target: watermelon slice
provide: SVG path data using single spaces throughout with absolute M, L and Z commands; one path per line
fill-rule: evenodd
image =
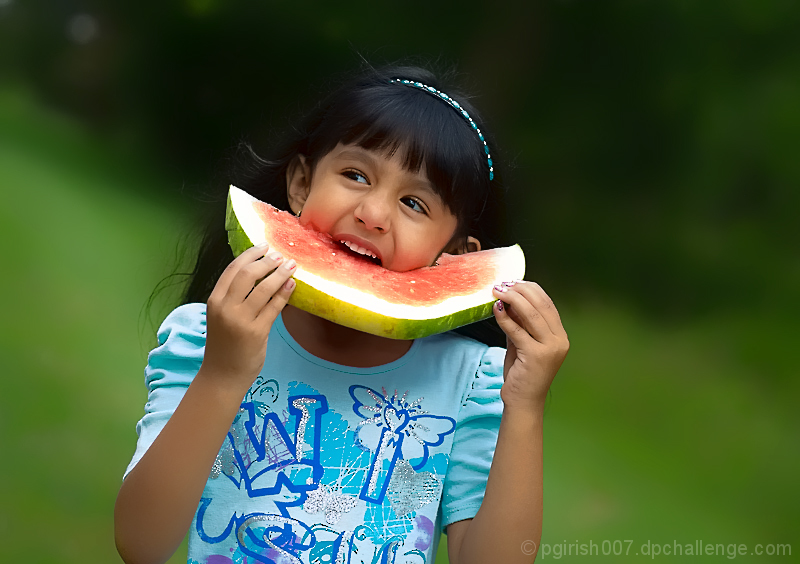
M 235 256 L 257 243 L 268 242 L 271 249 L 297 261 L 294 277 L 297 285 L 290 298 L 289 304 L 338 324 L 380 336 L 396 339 L 415 339 L 450 330 L 491 316 L 494 299 L 491 288 L 497 283 L 523 278 L 525 265 L 523 252 L 518 245 L 458 255 L 441 254 L 436 265 L 403 272 L 390 271 L 367 257 L 354 252 L 325 234 L 300 225 L 297 217 L 258 200 L 238 188 L 230 186 L 226 223 L 229 243 Z

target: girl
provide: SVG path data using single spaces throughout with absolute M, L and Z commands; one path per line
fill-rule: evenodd
M 494 317 L 507 338 L 507 351 L 452 333 L 410 341 L 389 340 L 342 327 L 287 305 L 293 287 L 294 261 L 258 245 L 230 262 L 222 220 L 216 220 L 205 240 L 184 302 L 162 324 L 145 372 L 149 395 L 138 429 L 139 441 L 116 502 L 115 525 L 118 550 L 127 563 L 165 562 L 189 531 L 189 560 L 200 563 L 432 563 L 441 532 L 445 530 L 451 563 L 531 562 L 542 533 L 542 414 L 546 393 L 568 350 L 567 337 L 553 303 L 535 282 L 497 281 Z M 294 134 L 276 160 L 260 160 L 241 186 L 255 196 L 298 214 L 300 223 L 331 235 L 356 253 L 371 254 L 387 269 L 402 271 L 433 265 L 440 254 L 478 251 L 496 232 L 498 182 L 478 116 L 462 95 L 443 89 L 429 71 L 407 67 L 371 70 L 334 92 Z

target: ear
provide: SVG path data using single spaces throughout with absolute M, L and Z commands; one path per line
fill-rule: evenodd
M 445 252 L 456 255 L 479 251 L 481 250 L 481 245 L 478 239 L 472 236 L 468 236 L 465 243 L 463 240 L 452 244 Z
M 311 170 L 304 155 L 298 154 L 291 162 L 287 168 L 286 177 L 287 195 L 291 210 L 296 214 L 302 210 L 310 191 L 311 181 Z

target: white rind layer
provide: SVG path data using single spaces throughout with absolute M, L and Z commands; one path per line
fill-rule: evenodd
M 390 302 L 370 293 L 323 278 L 304 269 L 299 265 L 293 277 L 300 282 L 296 291 L 307 285 L 319 292 L 345 304 L 351 304 L 360 311 L 373 313 L 382 320 L 374 320 L 380 325 L 391 325 L 391 320 L 417 322 L 421 322 L 451 317 L 472 317 L 466 310 L 477 312 L 478 308 L 487 310 L 480 318 L 491 314 L 491 308 L 482 307 L 495 301 L 492 291 L 493 284 L 503 281 L 520 279 L 524 276 L 525 266 L 524 254 L 518 245 L 492 250 L 496 259 L 498 279 L 468 295 L 452 296 L 438 303 L 429 305 L 409 305 Z M 239 228 L 253 246 L 263 242 L 274 243 L 266 240 L 263 220 L 256 210 L 255 205 L 259 200 L 234 186 L 230 186 L 230 203 Z M 406 332 L 406 327 L 397 329 Z M 471 318 L 468 322 L 479 320 Z
M 331 296 L 342 301 L 353 304 L 385 316 L 400 319 L 424 320 L 437 318 L 495 300 L 492 291 L 493 283 L 468 295 L 450 297 L 439 303 L 430 305 L 411 305 L 393 303 L 382 299 L 372 294 L 331 281 L 299 268 L 295 277 Z M 519 253 L 512 252 L 519 247 L 510 247 L 506 257 L 501 258 L 500 262 L 511 264 L 519 264 L 519 259 L 524 260 L 520 249 Z M 503 269 L 499 267 L 498 272 L 499 279 L 495 283 L 521 278 L 522 274 L 517 272 L 518 276 L 514 277 L 509 267 L 509 273 L 503 273 Z

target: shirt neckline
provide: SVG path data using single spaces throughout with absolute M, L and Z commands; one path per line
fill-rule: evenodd
M 361 375 L 378 374 L 387 372 L 398 369 L 410 362 L 416 354 L 421 345 L 421 339 L 415 339 L 412 343 L 410 349 L 399 358 L 389 363 L 370 367 L 355 367 L 338 364 L 318 357 L 308 352 L 294 339 L 286 328 L 281 313 L 276 319 L 273 326 L 286 344 L 297 354 L 308 362 L 326 369 L 344 373 Z

